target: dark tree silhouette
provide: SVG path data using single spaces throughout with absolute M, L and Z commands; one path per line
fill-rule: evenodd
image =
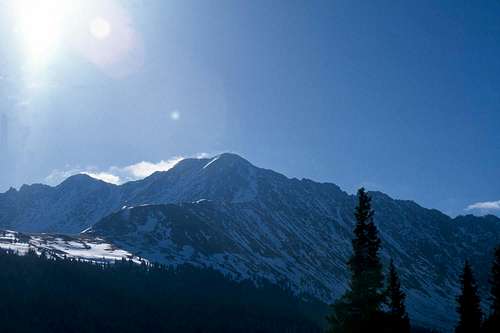
M 481 326 L 482 312 L 480 306 L 480 300 L 478 295 L 476 283 L 473 274 L 472 269 L 468 261 L 465 262 L 463 273 L 460 278 L 461 286 L 461 294 L 457 299 L 458 304 L 457 311 L 459 315 L 459 322 L 455 330 L 456 333 L 465 333 L 480 332 Z
M 406 297 L 401 288 L 400 280 L 392 259 L 389 266 L 388 283 L 386 294 L 387 296 L 387 304 L 388 308 L 386 314 L 386 325 L 384 332 L 403 333 L 410 333 L 410 324 L 409 319 L 404 302 Z
M 354 238 L 352 242 L 353 253 L 348 262 L 351 273 L 350 289 L 332 306 L 332 313 L 328 318 L 331 332 L 339 333 L 344 332 L 365 332 L 373 330 L 380 321 L 381 315 L 381 306 L 384 298 L 383 289 L 384 278 L 382 271 L 382 267 L 379 256 L 380 242 L 377 229 L 373 221 L 374 212 L 371 208 L 371 199 L 363 188 L 357 191 L 358 204 L 355 210 L 356 225 L 354 231 Z
M 19 333 L 94 333 L 98 332 L 115 333 L 158 332 L 164 333 L 191 332 L 217 333 L 226 332 L 322 332 L 321 325 L 326 312 L 323 305 L 312 300 L 305 301 L 293 295 L 291 291 L 262 280 L 257 283 L 259 287 L 250 281 L 232 281 L 217 271 L 189 266 L 166 267 L 159 264 L 135 263 L 125 260 L 114 263 L 93 263 L 71 259 L 57 259 L 48 251 L 42 257 L 31 251 L 23 257 L 0 249 L 0 332 Z
M 484 327 L 484 331 L 490 333 L 496 332 L 500 332 L 500 244 L 495 251 L 494 257 L 494 261 L 492 266 L 491 279 L 490 278 L 491 290 L 490 298 L 491 304 L 491 310 L 489 316 L 485 322 Z

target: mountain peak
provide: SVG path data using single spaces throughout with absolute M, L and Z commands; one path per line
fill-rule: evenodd
M 218 155 L 217 156 L 221 159 L 230 160 L 239 161 L 247 163 L 251 163 L 250 162 L 241 156 L 235 153 L 226 152 Z
M 186 174 L 187 173 L 195 173 L 208 171 L 213 172 L 217 170 L 221 172 L 226 172 L 229 170 L 246 170 L 254 167 L 249 161 L 234 153 L 223 153 L 210 158 L 187 158 L 180 161 L 170 170 L 167 173 L 173 172 Z M 165 172 L 159 172 L 163 174 Z
M 5 194 L 10 194 L 17 193 L 17 191 L 14 187 L 10 187 L 9 190 L 6 191 Z
M 79 173 L 71 176 L 66 179 L 60 184 L 57 186 L 59 187 L 74 186 L 74 185 L 81 186 L 91 184 L 104 183 L 104 182 L 100 180 L 83 173 Z
M 221 154 L 216 156 L 210 159 L 208 163 L 205 164 L 203 168 L 205 169 L 209 167 L 214 165 L 223 166 L 233 166 L 237 165 L 248 166 L 252 166 L 252 165 L 249 161 L 238 155 L 234 153 L 223 153 Z

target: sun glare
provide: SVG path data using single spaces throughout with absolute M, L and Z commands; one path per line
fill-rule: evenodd
M 68 8 L 69 2 L 64 0 L 16 0 L 14 3 L 14 13 L 16 21 L 15 30 L 19 36 L 28 60 L 29 65 L 37 67 L 47 64 L 55 54 L 60 45 L 63 31 L 64 31 L 64 22 Z
M 104 39 L 109 36 L 109 35 L 111 31 L 111 27 L 109 22 L 101 17 L 96 17 L 90 22 L 89 27 L 91 33 L 95 38 L 100 39 Z
M 97 66 L 108 75 L 115 77 L 123 77 L 136 70 L 142 66 L 142 50 L 139 36 L 133 27 L 132 21 L 126 8 L 117 0 L 98 1 L 82 0 L 11 0 L 9 7 L 9 16 L 12 20 L 12 35 L 16 41 L 15 45 L 20 57 L 22 69 L 28 81 L 33 77 L 41 77 L 55 69 L 58 62 L 67 64 L 66 60 L 74 56 L 82 58 Z

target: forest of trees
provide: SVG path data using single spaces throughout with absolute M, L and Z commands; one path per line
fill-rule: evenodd
M 345 294 L 332 305 L 332 313 L 328 316 L 329 332 L 334 333 L 356 333 L 371 332 L 392 333 L 423 332 L 430 330 L 418 328 L 410 329 L 410 320 L 405 307 L 405 297 L 396 268 L 391 259 L 385 284 L 383 269 L 379 253 L 381 244 L 377 228 L 373 221 L 374 212 L 371 207 L 371 199 L 362 187 L 357 193 L 358 203 L 355 212 L 356 223 L 352 243 L 353 254 L 348 262 L 348 266 L 351 271 L 351 278 L 349 287 Z M 490 299 L 491 307 L 489 316 L 484 318 L 476 284 L 469 261 L 465 261 L 463 272 L 460 277 L 461 293 L 457 298 L 457 311 L 460 319 L 455 329 L 455 333 L 500 333 L 500 245 L 496 250 L 490 281 L 491 287 Z
M 300 299 L 283 284 L 277 285 L 264 281 L 235 281 L 214 270 L 183 266 L 175 268 L 154 264 L 139 264 L 124 260 L 113 263 L 95 263 L 68 258 L 59 258 L 48 253 L 37 254 L 32 250 L 22 257 L 11 251 L 0 250 L 0 333 L 35 332 L 67 333 L 78 332 L 278 332 L 320 332 L 327 328 L 328 332 L 337 333 L 379 332 L 384 333 L 432 332 L 418 327 L 410 327 L 410 320 L 405 307 L 405 297 L 395 263 L 391 260 L 385 270 L 380 257 L 381 244 L 371 205 L 371 199 L 364 189 L 359 189 L 355 214 L 356 222 L 352 244 L 352 254 L 348 262 L 351 275 L 348 290 L 331 306 L 330 315 L 326 305 L 317 301 Z M 455 333 L 500 333 L 500 246 L 495 253 L 490 282 L 489 310 L 483 311 L 472 267 L 466 260 L 460 278 L 461 291 L 457 298 L 457 312 L 459 317 Z
M 235 282 L 213 270 L 185 266 L 174 269 L 156 265 L 137 264 L 126 261 L 103 265 L 68 259 L 49 258 L 31 252 L 23 257 L 10 252 L 0 250 L 0 332 L 49 332 L 53 333 L 118 332 L 122 333 L 131 332 L 321 332 L 320 324 L 328 309 L 323 303 L 301 301 L 284 288 L 261 281 L 257 287 L 250 281 Z

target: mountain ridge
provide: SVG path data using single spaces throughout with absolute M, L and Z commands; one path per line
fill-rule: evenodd
M 0 228 L 32 232 L 52 232 L 74 234 L 91 227 L 84 235 L 101 237 L 134 255 L 169 264 L 184 263 L 209 266 L 230 274 L 263 278 L 273 281 L 285 279 L 299 292 L 306 292 L 328 303 L 345 291 L 348 275 L 346 261 L 350 253 L 356 196 L 347 193 L 333 183 L 319 183 L 306 179 L 289 178 L 274 171 L 256 167 L 238 155 L 223 154 L 214 158 L 182 160 L 169 170 L 155 173 L 144 179 L 117 186 L 86 176 L 73 176 L 55 187 L 32 185 L 0 195 Z M 454 324 L 454 298 L 458 290 L 458 275 L 464 259 L 468 257 L 477 269 L 477 279 L 486 286 L 492 249 L 500 240 L 500 219 L 493 217 L 460 216 L 453 218 L 435 209 L 427 209 L 410 200 L 397 200 L 375 190 L 372 194 L 375 217 L 383 243 L 383 262 L 393 258 L 400 269 L 402 280 L 408 294 L 408 305 L 412 319 L 422 325 L 448 329 Z
M 255 166 L 247 160 L 239 155 L 234 153 L 223 153 L 214 157 L 206 158 L 199 158 L 193 157 L 182 159 L 170 169 L 166 171 L 156 171 L 150 175 L 141 179 L 128 181 L 121 184 L 116 184 L 110 183 L 98 178 L 93 177 L 86 173 L 78 173 L 68 177 L 56 185 L 50 185 L 42 183 L 23 184 L 19 189 L 11 186 L 6 192 L 0 192 L 0 196 L 11 195 L 24 192 L 33 192 L 36 190 L 46 190 L 60 188 L 67 186 L 70 184 L 74 185 L 86 181 L 84 184 L 90 185 L 90 183 L 96 184 L 103 184 L 110 187 L 128 187 L 134 184 L 146 181 L 154 181 L 173 170 L 178 166 L 188 163 L 196 164 L 205 166 L 221 157 L 229 157 L 237 159 L 252 167 L 256 168 L 263 171 L 268 171 L 285 178 L 291 181 L 295 181 L 307 183 L 313 183 L 319 185 L 330 186 L 339 190 L 349 196 L 355 197 L 355 195 L 341 189 L 338 185 L 333 182 L 327 181 L 318 181 L 305 177 L 300 178 L 294 177 L 289 177 L 273 170 Z M 443 212 L 437 208 L 432 208 L 426 207 L 411 199 L 396 198 L 386 193 L 379 190 L 369 190 L 370 195 L 380 195 L 385 196 L 392 200 L 396 201 L 413 203 L 423 209 L 438 211 L 452 219 L 472 216 L 482 218 L 491 218 L 500 220 L 499 217 L 493 214 L 475 215 L 470 213 L 466 214 L 459 214 L 453 217 Z

